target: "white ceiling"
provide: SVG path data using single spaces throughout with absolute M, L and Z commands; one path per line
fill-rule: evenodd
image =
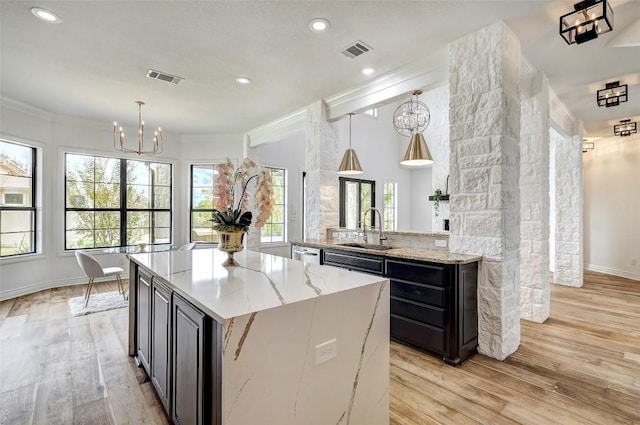
M 614 31 L 586 44 L 568 46 L 558 34 L 558 17 L 572 9 L 573 2 L 561 1 L 127 1 L 4 1 L 0 1 L 0 95 L 41 109 L 105 122 L 107 129 L 114 120 L 130 125 L 137 123 L 137 99 L 147 102 L 142 117 L 150 127 L 159 125 L 170 134 L 242 133 L 422 57 L 451 41 L 500 20 L 504 20 L 521 40 L 523 54 L 532 66 L 546 73 L 555 92 L 573 114 L 584 121 L 588 136 L 610 135 L 613 123 L 625 118 L 640 118 L 640 1 L 612 0 L 615 13 Z M 606 82 L 620 79 L 629 85 L 629 102 L 613 108 L 597 108 L 594 92 Z M 357 39 L 371 45 L 374 50 L 351 61 L 338 52 Z M 61 16 L 61 24 L 49 24 L 39 21 L 29 12 L 32 6 L 44 7 Z M 178 85 L 145 78 L 146 72 L 151 68 L 186 78 Z M 308 30 L 308 21 L 319 16 L 332 22 L 329 32 L 318 34 Z M 253 78 L 251 86 L 239 87 L 233 79 L 240 74 Z M 365 66 L 374 66 L 378 73 L 367 77 L 359 72 Z

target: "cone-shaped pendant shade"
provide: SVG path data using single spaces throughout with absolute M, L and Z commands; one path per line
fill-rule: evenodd
M 338 174 L 349 175 L 358 174 L 362 174 L 363 172 L 357 156 L 355 150 L 350 148 L 346 150 L 339 168 Z
M 417 166 L 432 165 L 433 161 L 423 136 L 421 133 L 416 132 L 411 137 L 408 148 L 401 162 L 402 165 Z
M 349 113 L 349 148 L 346 150 L 338 170 L 338 174 L 343 175 L 349 175 L 362 174 L 363 172 L 357 156 L 355 151 L 351 147 L 351 123 L 352 117 L 355 113 Z

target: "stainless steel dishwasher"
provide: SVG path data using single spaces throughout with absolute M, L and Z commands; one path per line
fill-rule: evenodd
M 292 259 L 302 261 L 307 263 L 316 264 L 321 264 L 321 248 L 313 248 L 295 245 L 292 245 Z

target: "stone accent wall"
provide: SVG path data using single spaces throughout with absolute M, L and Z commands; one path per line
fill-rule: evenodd
M 520 188 L 521 198 L 520 288 L 520 298 L 521 318 L 541 323 L 549 317 L 550 294 L 549 287 L 549 216 L 550 212 L 549 183 L 549 86 L 547 77 L 541 72 L 535 72 L 523 77 L 521 88 Z
M 555 140 L 555 162 L 556 166 L 555 179 L 555 258 L 554 283 L 570 286 L 581 287 L 583 283 L 583 230 L 582 153 L 582 122 L 578 122 L 574 131 L 574 135 L 570 137 L 562 136 Z
M 306 230 L 305 239 L 322 239 L 326 228 L 339 226 L 339 190 L 337 169 L 339 165 L 338 160 L 338 150 L 337 136 L 332 126 L 327 120 L 327 104 L 323 101 L 318 101 L 308 107 L 307 121 L 307 138 L 305 159 L 306 179 L 306 187 L 307 195 L 304 201 L 306 209 Z
M 432 195 L 436 189 L 441 189 L 444 194 L 446 190 L 447 178 L 449 174 L 450 148 L 449 133 L 449 85 L 425 92 L 419 98 L 428 105 L 431 115 L 431 121 L 424 133 L 429 149 L 434 161 L 431 167 L 432 175 L 432 191 L 427 195 Z M 449 218 L 449 202 L 440 202 L 438 217 L 432 209 L 432 223 L 431 229 L 434 231 L 444 231 L 443 220 Z M 432 208 L 434 202 L 430 202 Z
M 479 305 L 479 353 L 502 360 L 517 349 L 520 341 L 519 275 L 520 221 L 519 162 L 520 114 L 519 84 L 521 60 L 519 40 L 504 23 L 500 22 L 451 42 L 449 56 L 450 86 L 450 139 L 451 147 L 450 170 L 450 251 L 454 253 L 480 254 L 484 256 L 480 270 L 478 293 Z

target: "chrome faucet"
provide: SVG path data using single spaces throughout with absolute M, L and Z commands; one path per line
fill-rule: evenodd
M 371 211 L 377 213 L 379 224 L 379 242 L 381 246 L 384 240 L 388 240 L 384 233 L 382 220 L 382 216 L 379 210 L 375 208 L 368 208 L 363 214 L 362 220 L 363 232 L 363 238 L 365 243 L 368 243 L 368 239 L 366 227 L 366 223 L 365 219 L 367 214 Z M 375 213 L 373 221 L 371 228 L 373 229 L 375 222 Z

